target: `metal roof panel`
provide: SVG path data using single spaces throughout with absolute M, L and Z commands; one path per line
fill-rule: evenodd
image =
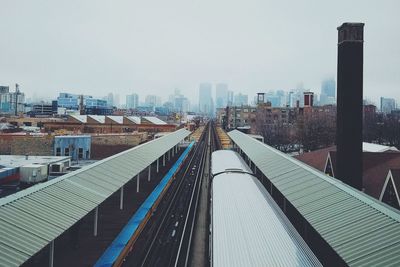
M 79 220 L 120 188 L 137 174 L 189 135 L 189 131 L 182 129 L 94 163 L 81 169 L 56 178 L 45 183 L 36 185 L 12 195 L 0 199 L 0 266 L 17 266 L 23 263 Z
M 398 236 L 400 236 L 400 212 L 353 188 L 334 178 L 329 177 L 325 174 L 301 162 L 238 131 L 234 130 L 228 133 L 230 137 L 282 194 L 287 199 L 338 254 L 351 266 L 370 266 L 369 262 L 387 266 L 396 266 L 400 261 L 400 254 L 394 252 L 393 247 L 400 248 Z M 303 172 L 311 175 L 314 179 L 306 179 Z

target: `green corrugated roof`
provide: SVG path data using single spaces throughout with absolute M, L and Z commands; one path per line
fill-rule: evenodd
M 400 266 L 400 212 L 373 198 L 353 188 L 334 178 L 329 177 L 325 174 L 277 150 L 254 139 L 241 132 L 235 130 L 228 133 L 230 137 L 285 197 L 340 256 L 349 266 L 370 266 L 374 265 L 387 266 Z
M 86 215 L 140 172 L 190 134 L 187 130 L 182 129 L 100 161 L 78 170 L 45 183 L 39 184 L 4 198 L 0 199 L 0 266 L 19 266 L 61 234 L 79 220 Z

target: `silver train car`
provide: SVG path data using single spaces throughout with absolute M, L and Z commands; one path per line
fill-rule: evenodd
M 211 171 L 212 175 L 211 210 L 210 241 L 210 263 L 212 267 L 230 266 L 322 266 L 316 257 L 271 197 L 264 187 L 253 174 L 242 158 L 235 151 L 221 150 L 212 153 Z

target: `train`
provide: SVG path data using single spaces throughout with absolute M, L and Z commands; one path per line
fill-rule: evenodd
M 323 266 L 269 194 L 262 184 L 253 173 L 239 154 L 231 150 L 216 150 L 211 157 L 211 196 L 209 250 L 210 267 L 229 266 Z

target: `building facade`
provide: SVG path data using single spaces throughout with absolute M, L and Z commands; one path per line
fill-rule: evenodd
M 91 135 L 80 135 L 76 136 L 55 136 L 54 141 L 54 156 L 70 156 L 72 160 L 76 161 L 77 160 L 85 160 L 90 159 L 91 151 Z
M 222 108 L 227 106 L 228 100 L 228 85 L 224 83 L 220 83 L 216 84 L 216 108 Z
M 136 109 L 139 105 L 139 98 L 138 94 L 132 93 L 134 94 L 128 95 L 126 97 L 126 108 L 129 109 Z
M 10 86 L 0 86 L 0 113 L 3 114 L 11 114 L 20 113 L 25 111 L 25 97 L 24 93 L 19 92 L 19 90 L 16 90 L 16 92 L 10 92 L 9 87 Z
M 381 112 L 385 114 L 389 114 L 394 110 L 396 109 L 396 104 L 395 99 L 391 98 L 387 98 L 381 97 L 380 100 L 380 106 Z
M 247 106 L 248 104 L 248 95 L 245 95 L 240 93 L 234 96 L 234 101 L 233 105 L 236 106 L 240 106 L 242 105 Z
M 85 114 L 98 115 L 108 115 L 112 113 L 112 107 L 108 106 L 107 100 L 96 98 L 91 97 L 93 96 L 84 95 L 80 95 L 65 93 L 60 93 L 57 99 L 58 107 L 65 108 L 69 110 L 82 110 Z
M 321 88 L 320 101 L 320 105 L 336 104 L 336 83 L 334 79 L 333 78 L 331 79 L 327 79 L 323 81 L 322 80 Z
M 199 87 L 199 112 L 206 115 L 211 116 L 214 112 L 213 108 L 212 91 L 212 85 L 209 83 L 201 83 Z

